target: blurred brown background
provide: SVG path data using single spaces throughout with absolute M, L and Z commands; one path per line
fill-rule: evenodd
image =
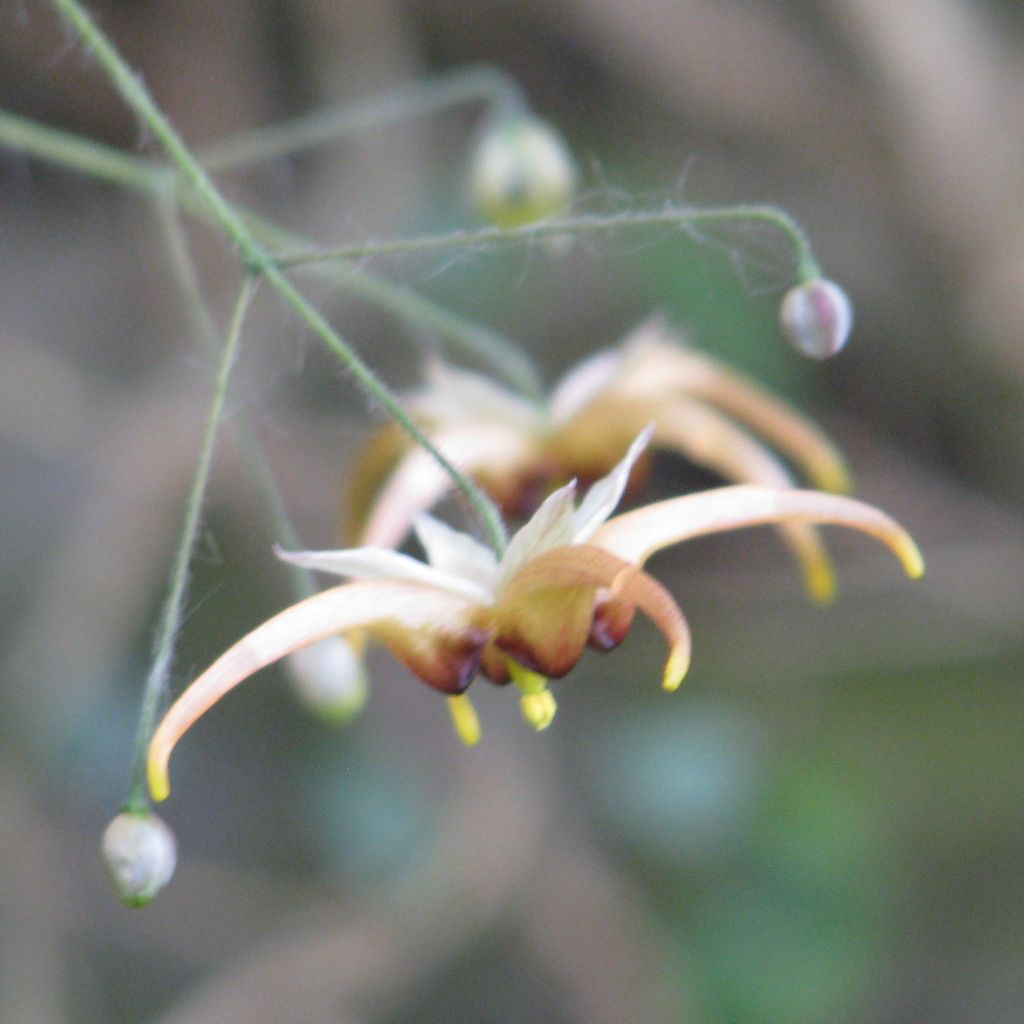
M 826 270 L 854 298 L 857 320 L 850 347 L 829 365 L 808 366 L 779 341 L 773 318 L 793 265 L 778 237 L 746 227 L 700 242 L 671 231 L 587 237 L 559 254 L 540 247 L 374 262 L 370 268 L 523 341 L 549 378 L 660 307 L 700 345 L 745 369 L 819 418 L 847 451 L 861 495 L 900 518 L 922 543 L 930 572 L 916 585 L 859 538 L 835 537 L 843 591 L 832 609 L 810 609 L 771 535 L 701 541 L 655 565 L 692 619 L 696 657 L 688 685 L 672 700 L 656 691 L 660 641 L 640 628 L 614 656 L 589 659 L 559 687 L 560 717 L 542 738 L 522 727 L 509 695 L 477 687 L 486 739 L 475 752 L 458 750 L 437 699 L 381 657 L 368 713 L 341 733 L 311 719 L 273 672 L 239 691 L 181 749 L 168 817 L 182 845 L 178 877 L 147 911 L 127 912 L 112 898 L 97 851 L 98 835 L 123 798 L 141 682 L 208 399 L 209 366 L 190 331 L 147 200 L 0 147 L 0 467 L 3 473 L 0 801 L 0 1022 L 586 1022 L 1016 1024 L 1024 1017 L 1024 790 L 1022 381 L 1024 377 L 1024 16 L 1013 0 L 839 0 L 756 4 L 732 0 L 547 0 L 543 3 L 361 0 L 121 0 L 93 8 L 191 145 L 388 91 L 469 63 L 491 63 L 518 78 L 536 110 L 566 132 L 585 171 L 579 212 L 686 203 L 777 202 L 804 223 Z M 325 243 L 465 227 L 464 163 L 481 110 L 469 105 L 222 177 L 229 196 Z M 348 460 L 377 417 L 283 307 L 264 295 L 246 340 L 232 401 L 256 423 L 305 539 L 328 547 Z M 176 684 L 288 597 L 258 496 L 227 436 L 217 462 L 177 665 Z M 134 152 L 153 153 L 150 140 L 45 4 L 16 1 L 0 7 L 0 106 Z M 340 331 L 396 386 L 416 382 L 419 350 L 433 340 L 334 288 L 304 279 Z M 202 227 L 191 238 L 213 308 L 229 310 L 238 271 L 226 246 Z M 669 491 L 712 481 L 667 459 L 654 484 Z

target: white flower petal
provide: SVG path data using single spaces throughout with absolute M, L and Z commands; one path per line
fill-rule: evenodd
M 499 588 L 516 574 L 528 560 L 545 551 L 572 543 L 572 524 L 575 505 L 576 483 L 573 481 L 548 496 L 531 518 L 512 538 L 501 561 Z
M 282 560 L 301 567 L 354 579 L 381 579 L 409 581 L 427 584 L 451 592 L 486 602 L 490 601 L 490 593 L 482 587 L 468 580 L 428 565 L 412 557 L 389 549 L 369 547 L 332 551 L 287 552 L 275 547 L 275 554 Z
M 489 591 L 494 589 L 498 563 L 493 551 L 465 532 L 458 531 L 432 516 L 424 514 L 417 517 L 414 522 L 415 531 L 431 566 L 441 571 L 470 581 Z
M 567 422 L 589 403 L 613 384 L 621 369 L 623 358 L 622 351 L 609 349 L 594 354 L 573 367 L 559 382 L 551 394 L 548 405 L 549 416 L 552 422 L 559 425 Z
M 492 425 L 498 423 L 526 431 L 537 429 L 541 422 L 541 414 L 538 408 L 512 391 L 496 383 L 489 377 L 448 365 L 438 359 L 428 364 L 426 374 L 428 383 L 426 388 L 408 397 L 406 404 L 417 414 L 444 425 L 467 420 L 478 420 Z
M 878 509 L 859 501 L 823 492 L 747 485 L 720 488 L 654 503 L 618 516 L 603 524 L 593 536 L 591 543 L 633 564 L 642 565 L 653 554 L 663 548 L 700 536 L 753 526 L 794 522 L 841 525 L 867 533 L 889 546 L 912 578 L 924 572 L 923 560 L 913 540 L 899 524 Z
M 371 513 L 359 539 L 363 544 L 385 547 L 397 546 L 402 543 L 416 515 L 431 508 L 454 487 L 450 477 L 424 449 L 416 447 L 405 454 L 374 499 Z M 507 424 L 465 420 L 458 423 L 451 423 L 430 432 L 432 441 L 448 460 L 462 472 L 471 477 L 486 469 L 489 473 L 514 475 L 520 466 L 529 464 L 534 455 L 532 435 Z
M 651 423 L 635 439 L 624 457 L 608 475 L 594 483 L 572 518 L 572 543 L 584 543 L 611 514 L 619 503 L 633 467 L 652 437 L 655 427 Z
M 235 687 L 261 669 L 303 647 L 351 631 L 391 622 L 409 635 L 420 633 L 458 638 L 471 629 L 473 613 L 480 607 L 476 601 L 429 587 L 392 579 L 343 584 L 319 593 L 279 612 L 230 647 L 177 698 L 154 732 L 149 748 L 148 769 L 150 793 L 159 802 L 169 795 L 168 760 L 181 736 L 211 707 Z M 400 648 L 400 637 L 388 640 L 393 649 Z

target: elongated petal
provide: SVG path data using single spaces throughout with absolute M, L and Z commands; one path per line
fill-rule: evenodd
M 286 562 L 305 568 L 353 579 L 370 580 L 374 579 L 416 582 L 485 602 L 489 600 L 491 591 L 473 581 L 436 568 L 410 556 L 388 549 L 372 547 L 326 551 L 288 552 L 275 546 L 276 556 Z
M 923 573 L 923 560 L 912 538 L 898 523 L 876 508 L 850 498 L 813 491 L 769 488 L 751 485 L 721 488 L 655 503 L 615 517 L 602 526 L 590 542 L 636 565 L 642 565 L 651 554 L 663 548 L 698 536 L 756 525 L 795 522 L 842 525 L 867 533 L 889 546 L 900 560 L 909 576 L 916 577 Z
M 548 404 L 549 419 L 556 425 L 563 425 L 575 416 L 589 403 L 599 398 L 603 392 L 614 384 L 615 379 L 621 371 L 624 356 L 620 349 L 608 349 L 593 354 L 570 369 L 552 391 Z
M 397 547 L 405 538 L 416 516 L 431 509 L 453 486 L 451 479 L 429 454 L 419 448 L 411 448 L 398 462 L 393 472 L 371 503 L 360 540 L 362 544 L 384 547 Z M 452 464 L 470 477 L 485 476 L 485 486 L 497 493 L 510 488 L 509 480 L 517 480 L 520 474 L 537 457 L 532 436 L 502 424 L 483 420 L 450 425 L 430 432 L 431 440 Z
M 686 391 L 693 396 L 702 397 L 744 423 L 767 440 L 796 465 L 813 485 L 829 492 L 844 493 L 850 488 L 849 474 L 844 459 L 829 439 L 808 419 L 743 376 L 726 369 L 708 357 L 690 350 L 677 349 L 674 358 L 678 374 L 686 380 Z
M 614 602 L 631 604 L 642 609 L 662 631 L 672 648 L 665 678 L 677 685 L 689 662 L 690 638 L 684 617 L 671 596 L 656 580 L 627 562 L 594 545 L 575 545 L 552 550 L 532 560 L 509 584 L 496 611 L 496 629 L 492 643 L 535 670 L 553 677 L 564 675 L 579 661 L 589 637 L 598 591 L 606 588 Z M 620 610 L 617 621 L 626 621 Z
M 689 348 L 663 316 L 651 316 L 644 321 L 623 341 L 624 361 L 618 380 L 608 391 L 608 397 L 632 398 L 654 402 L 684 395 L 705 399 L 760 434 L 796 465 L 814 486 L 833 492 L 846 492 L 849 488 L 848 474 L 844 461 L 836 448 L 812 422 L 744 376 L 728 369 L 714 359 Z
M 427 514 L 421 514 L 414 522 L 415 532 L 431 566 L 439 571 L 471 581 L 488 593 L 492 592 L 495 586 L 498 562 L 493 551 L 468 534 L 454 529 L 443 522 Z
M 575 509 L 576 483 L 572 482 L 555 491 L 545 499 L 531 518 L 511 538 L 501 562 L 499 570 L 499 590 L 532 559 L 543 552 L 572 543 L 573 537 L 573 520 Z
M 788 470 L 768 449 L 728 417 L 699 401 L 678 397 L 657 409 L 655 444 L 675 450 L 697 463 L 713 470 L 731 482 L 760 484 L 775 487 L 789 487 L 795 484 Z M 777 527 L 803 567 L 805 585 L 812 599 L 823 603 L 834 597 L 835 579 L 831 561 L 818 531 L 807 523 L 787 522 Z
M 585 543 L 595 531 L 614 511 L 622 497 L 634 465 L 646 448 L 655 430 L 655 424 L 650 424 L 643 429 L 631 444 L 626 454 L 608 475 L 592 484 L 572 519 L 572 539 L 574 543 Z
M 364 533 L 368 520 L 383 483 L 391 474 L 409 448 L 409 440 L 404 431 L 394 422 L 390 422 L 372 435 L 356 459 L 350 474 L 346 497 L 339 520 L 339 535 L 347 545 L 354 546 L 364 541 Z
M 401 657 L 407 654 L 423 659 L 419 669 L 437 673 L 429 682 L 450 693 L 465 687 L 476 663 L 471 656 L 461 663 L 445 658 L 467 639 L 479 649 L 487 637 L 472 625 L 477 603 L 447 592 L 413 583 L 367 581 L 346 584 L 317 594 L 282 611 L 232 646 L 185 690 L 164 717 L 153 736 L 149 750 L 149 786 L 154 799 L 163 800 L 169 793 L 167 765 L 174 747 L 188 728 L 224 695 L 260 669 L 309 644 L 354 629 L 365 629 L 373 635 L 385 634 Z M 439 642 L 437 663 L 428 664 L 425 650 L 406 650 L 405 639 L 420 643 L 432 637 Z
M 482 374 L 456 367 L 437 359 L 428 363 L 426 369 L 426 387 L 406 397 L 402 403 L 419 417 L 424 418 L 441 428 L 461 420 L 500 423 L 524 433 L 537 428 L 542 421 L 542 412 L 528 400 Z

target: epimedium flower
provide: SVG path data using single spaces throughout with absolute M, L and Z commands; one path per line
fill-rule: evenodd
M 652 446 L 673 451 L 733 482 L 788 488 L 797 482 L 787 462 L 815 488 L 836 493 L 848 491 L 849 479 L 842 456 L 814 424 L 754 383 L 685 344 L 661 317 L 652 317 L 640 324 L 619 346 L 595 354 L 569 371 L 542 404 L 534 403 L 483 376 L 437 362 L 428 367 L 428 386 L 406 398 L 405 405 L 448 459 L 488 491 L 509 517 L 529 515 L 552 487 L 574 478 L 585 484 L 610 471 L 645 423 L 653 422 Z M 401 545 L 417 514 L 431 508 L 452 488 L 450 479 L 424 450 L 410 445 L 394 424 L 383 428 L 368 445 L 354 473 L 347 535 L 358 544 L 389 547 Z M 782 522 L 778 529 L 802 566 L 805 585 L 813 599 L 827 602 L 834 594 L 834 573 L 817 530 L 804 522 Z
M 478 673 L 498 684 L 512 682 L 518 687 L 523 715 L 537 730 L 548 727 L 557 708 L 547 682 L 571 672 L 588 645 L 607 652 L 624 640 L 640 610 L 659 628 L 669 646 L 661 686 L 670 691 L 679 687 L 690 661 L 690 634 L 683 613 L 668 591 L 641 567 L 660 549 L 696 536 L 760 524 L 831 523 L 855 528 L 878 538 L 893 550 L 910 576 L 920 576 L 924 566 L 913 540 L 897 523 L 877 509 L 849 498 L 820 492 L 749 485 L 729 486 L 657 502 L 610 518 L 654 429 L 650 427 L 633 442 L 622 461 L 577 504 L 575 481 L 553 492 L 515 535 L 500 558 L 474 538 L 422 513 L 414 523 L 426 560 L 381 547 L 277 554 L 289 562 L 350 579 L 283 610 L 233 645 L 183 692 L 156 729 L 149 749 L 149 784 L 154 799 L 163 800 L 169 793 L 168 761 L 179 739 L 214 703 L 262 668 L 306 646 L 355 631 L 382 644 L 427 684 L 447 696 L 455 730 L 470 746 L 478 741 L 481 728 L 466 691 Z

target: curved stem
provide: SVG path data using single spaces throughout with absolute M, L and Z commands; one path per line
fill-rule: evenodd
M 437 333 L 447 349 L 474 357 L 526 396 L 538 401 L 544 391 L 535 367 L 513 340 L 494 330 L 455 313 L 406 288 L 355 266 L 312 264 L 311 269 L 330 278 L 341 287 L 411 325 Z M 0 144 L 71 169 L 93 179 L 172 199 L 185 211 L 209 221 L 209 211 L 198 202 L 194 193 L 177 188 L 177 175 L 167 167 L 63 131 L 43 126 L 0 110 Z M 236 206 L 251 233 L 266 245 L 294 250 L 306 247 L 306 241 Z
M 73 170 L 79 174 L 105 182 L 151 193 L 173 190 L 175 174 L 151 161 L 130 155 L 112 147 L 0 110 L 0 144 Z
M 410 290 L 349 263 L 323 262 L 310 264 L 308 269 L 328 278 L 334 283 L 416 328 L 432 331 L 446 340 L 446 347 L 477 359 L 527 397 L 538 402 L 543 398 L 543 386 L 535 366 L 515 342 L 500 333 L 448 310 Z M 252 213 L 244 211 L 245 221 L 255 237 L 268 246 L 293 248 L 304 243 L 288 232 Z
M 484 101 L 492 107 L 496 116 L 511 115 L 527 106 L 521 88 L 513 78 L 498 69 L 486 66 L 474 66 L 453 72 L 389 95 L 371 98 L 355 105 L 316 111 L 284 123 L 247 132 L 198 151 L 199 162 L 209 171 L 222 171 L 292 154 L 387 124 L 431 114 L 464 103 Z
M 236 209 L 257 239 L 282 251 L 273 262 L 283 269 L 302 266 L 326 275 L 342 287 L 407 322 L 436 332 L 449 347 L 475 357 L 529 398 L 539 399 L 543 391 L 534 366 L 507 337 L 439 306 L 417 294 L 345 261 L 391 255 L 437 252 L 521 243 L 543 237 L 659 227 L 686 229 L 697 225 L 756 220 L 773 226 L 786 236 L 796 252 L 796 278 L 801 282 L 823 276 L 805 232 L 787 212 L 769 205 L 741 205 L 729 207 L 670 207 L 666 209 L 560 219 L 508 229 L 493 227 L 452 232 L 444 235 L 316 249 L 308 248 L 303 240 L 250 213 Z M 124 154 L 113 149 L 0 111 L 0 143 L 58 163 L 95 178 L 153 193 L 173 191 L 173 175 L 160 165 Z M 176 201 L 190 212 L 209 217 L 191 193 L 178 191 Z
M 654 211 L 634 211 L 615 214 L 553 219 L 513 228 L 488 227 L 417 238 L 357 244 L 281 254 L 275 257 L 277 265 L 284 269 L 324 262 L 350 260 L 401 254 L 424 254 L 456 249 L 468 249 L 524 242 L 539 238 L 654 227 L 689 228 L 709 224 L 761 221 L 777 228 L 788 240 L 796 253 L 798 278 L 802 281 L 822 276 L 807 235 L 791 216 L 779 208 L 768 205 L 737 205 L 726 207 L 670 207 Z

